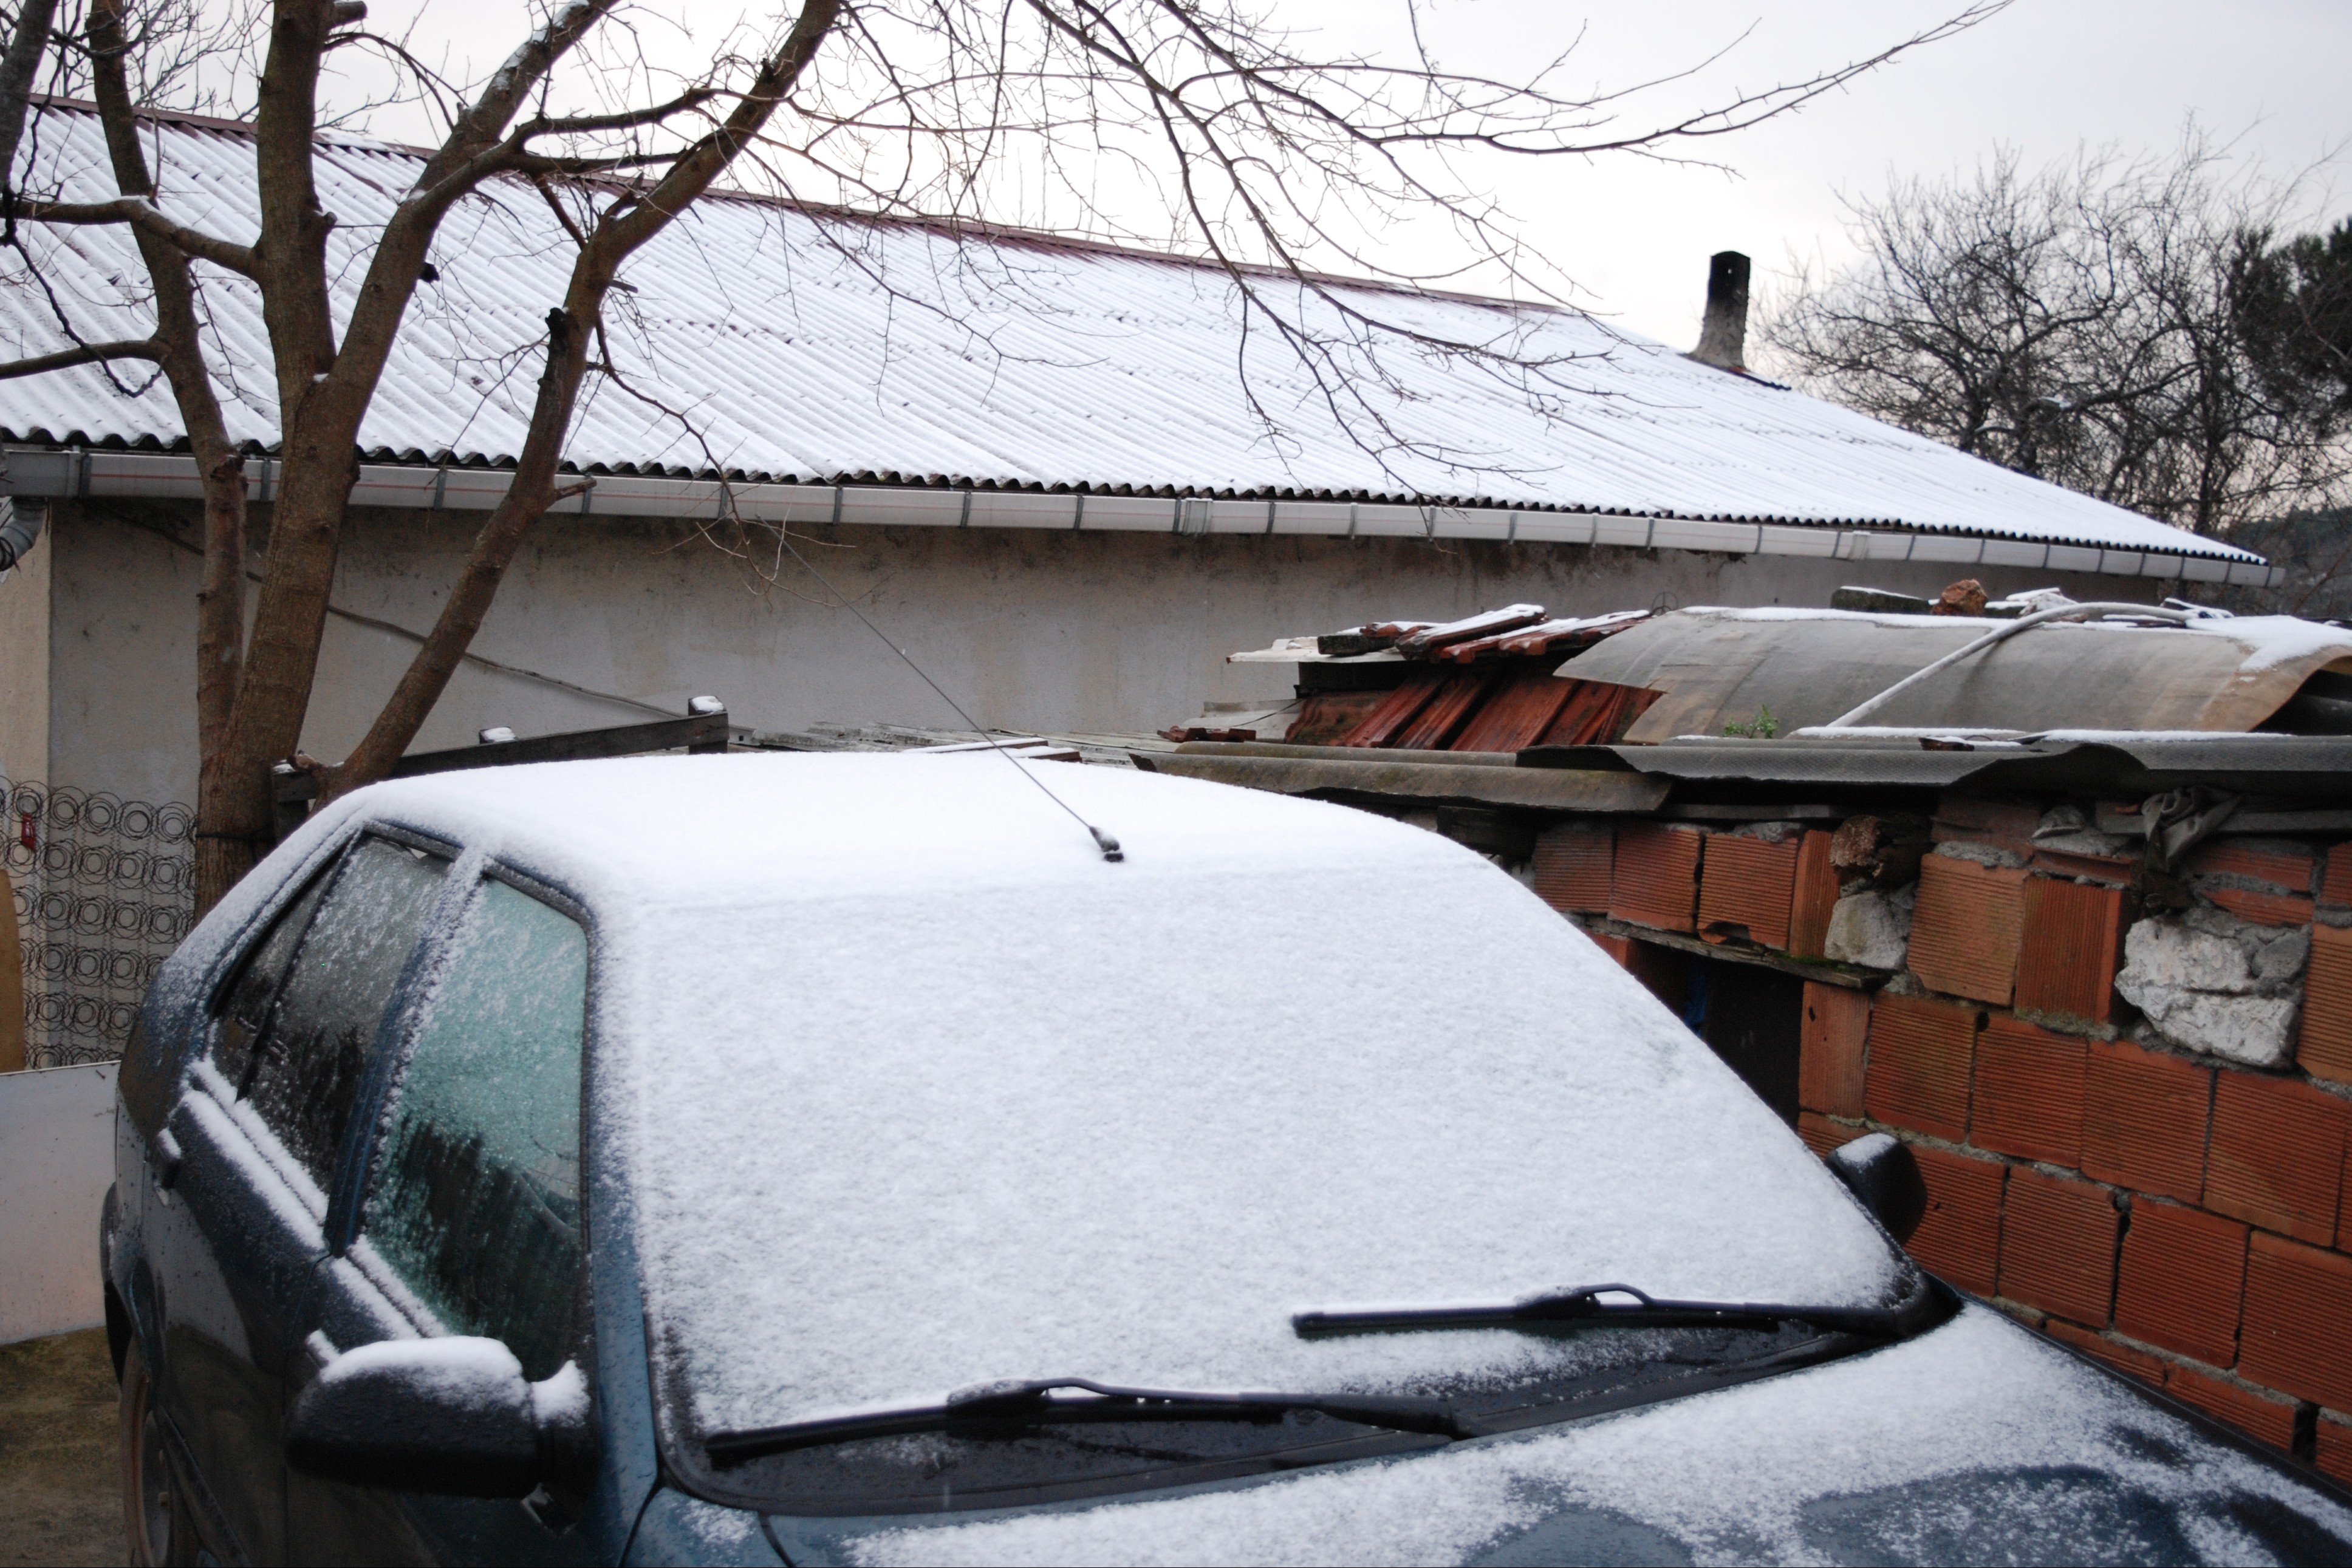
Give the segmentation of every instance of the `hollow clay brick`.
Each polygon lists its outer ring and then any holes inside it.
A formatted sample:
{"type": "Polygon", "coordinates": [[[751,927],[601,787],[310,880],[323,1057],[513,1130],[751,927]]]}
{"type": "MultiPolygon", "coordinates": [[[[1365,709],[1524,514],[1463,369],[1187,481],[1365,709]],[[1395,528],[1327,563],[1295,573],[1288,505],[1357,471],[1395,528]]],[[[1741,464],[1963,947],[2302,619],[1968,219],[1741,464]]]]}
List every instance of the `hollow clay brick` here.
{"type": "Polygon", "coordinates": [[[1800,844],[1790,918],[1788,950],[1793,957],[1823,958],[1828,925],[1841,890],[1830,855],[1834,834],[1829,831],[1808,831],[1800,844]]]}
{"type": "Polygon", "coordinates": [[[2184,869],[2195,874],[2227,874],[2262,882],[2283,893],[2307,894],[2312,892],[2315,862],[2310,852],[2299,849],[2259,849],[2217,838],[2191,848],[2181,862],[2184,869]]]}
{"type": "Polygon", "coordinates": [[[2256,1231],[2246,1251],[2246,1325],[2239,1335],[2237,1371],[2256,1383],[2343,1410],[2352,1407],[2352,1259],[2256,1231]]]}
{"type": "Polygon", "coordinates": [[[2319,880],[2318,897],[2320,903],[2340,906],[2352,905],[2352,846],[2338,844],[2327,852],[2324,871],[2319,880]]]}
{"type": "Polygon", "coordinates": [[[1908,966],[1932,991],[2007,1006],[2012,998],[2023,920],[2025,872],[2021,870],[1983,867],[1969,862],[1932,853],[1924,860],[1908,952],[1908,966]]]}
{"type": "Polygon", "coordinates": [[[2107,1190],[2094,1184],[2048,1176],[2020,1167],[2011,1172],[2004,1201],[1998,1276],[1998,1294],[2095,1328],[2107,1324],[2114,1288],[2116,1239],[2121,1218],[2107,1190]]]}
{"type": "Polygon", "coordinates": [[[2092,1021],[2105,1021],[2113,1012],[2113,978],[2119,967],[2124,929],[2122,890],[2038,876],[2028,879],[2024,893],[2022,933],[2014,998],[2017,1009],[2056,1013],[2092,1021]]]}
{"type": "Polygon", "coordinates": [[[1741,934],[1759,946],[1786,950],[1800,848],[1798,841],[1775,842],[1731,834],[1710,834],[1702,866],[1697,924],[1699,932],[1712,939],[1741,934]]]}
{"type": "Polygon", "coordinates": [[[2141,1381],[2158,1388],[2163,1385],[2168,1364],[2157,1356],[2061,1319],[2050,1318],[2042,1324],[2042,1331],[2052,1337],[2141,1381]]]}
{"type": "Polygon", "coordinates": [[[1913,1149],[1928,1196],[1926,1214],[1908,1244],[1908,1251],[1927,1269],[1953,1285],[1979,1295],[1991,1295],[1997,1280],[2002,1187],[2008,1168],[2001,1164],[1916,1145],[1913,1149]]]}
{"type": "Polygon", "coordinates": [[[2312,924],[2314,912],[2313,900],[2307,896],[2234,888],[2207,886],[2200,889],[2203,895],[2228,912],[2254,924],[2277,926],[2306,925],[2312,924]]]}
{"type": "Polygon", "coordinates": [[[2320,1470],[2344,1484],[2352,1485],[2352,1424],[2323,1415],[2318,1418],[2314,1462],[2320,1470]]]}
{"type": "Polygon", "coordinates": [[[2261,1441],[2284,1450],[2292,1448],[2295,1407],[2294,1404],[2189,1368],[2175,1365],[2169,1369],[2166,1392],[2261,1441]]]}
{"type": "Polygon", "coordinates": [[[2352,1409],[2352,1259],[2257,1231],[2250,1242],[2239,1370],[2248,1379],[2339,1410],[2352,1409]]]}
{"type": "Polygon", "coordinates": [[[1866,1134],[1868,1129],[1859,1125],[1833,1121],[1828,1117],[1810,1111],[1800,1111],[1796,1131],[1801,1138],[1815,1154],[1825,1157],[1836,1148],[1850,1141],[1866,1134]]]}
{"type": "Polygon", "coordinates": [[[1559,912],[1594,913],[1608,910],[1612,898],[1615,838],[1612,829],[1570,826],[1550,829],[1537,837],[1532,860],[1533,888],[1539,898],[1559,912]]]}
{"type": "Polygon", "coordinates": [[[2083,1171],[2098,1179],[2195,1204],[2202,1193],[2213,1071],[2169,1055],[2124,1042],[2093,1042],[2088,1045],[2085,1068],[2083,1171]]]}
{"type": "Polygon", "coordinates": [[[2134,1203],[2123,1241],[2115,1315],[2116,1328],[2133,1337],[2219,1367],[2235,1364],[2246,1265],[2248,1228],[2235,1220],[2143,1197],[2134,1203]]]}
{"type": "Polygon", "coordinates": [[[1864,1093],[1870,1115],[1876,1120],[1958,1143],[1966,1138],[1970,1072],[1979,1009],[1930,999],[1882,994],[1872,1005],[1864,1093]]]}
{"type": "Polygon", "coordinates": [[[1618,919],[1659,929],[1688,933],[1693,930],[1704,834],[1696,829],[1677,826],[1628,823],[1619,831],[1613,865],[1610,915],[1618,919]]]}
{"type": "Polygon", "coordinates": [[[2086,1045],[2083,1040],[2049,1032],[2005,1015],[1995,1015],[1977,1038],[1969,1123],[1969,1140],[1979,1148],[2071,1166],[2080,1166],[2084,1117],[2086,1045]]]}
{"type": "Polygon", "coordinates": [[[1631,941],[1626,937],[1601,932],[1586,932],[1587,937],[1622,967],[1631,967],[1631,941]]]}
{"type": "Polygon", "coordinates": [[[1832,1115],[1858,1117],[1864,1114],[1865,1090],[1865,1047],[1872,1009],[1870,998],[1864,992],[1808,981],[1802,991],[1799,1098],[1801,1107],[1832,1115]]]}
{"type": "Polygon", "coordinates": [[[2305,1082],[2224,1071],[2217,1082],[2203,1205],[2208,1208],[2306,1241],[2326,1246],[2335,1238],[2348,1122],[2352,1122],[2352,1106],[2305,1082]]]}
{"type": "MultiPolygon", "coordinates": [[[[2312,944],[2295,1062],[2308,1073],[2338,1082],[2352,1083],[2352,930],[2316,925],[2311,931],[2312,944]]],[[[2329,862],[2344,862],[2352,875],[2352,849],[2339,847],[2329,862]]]]}

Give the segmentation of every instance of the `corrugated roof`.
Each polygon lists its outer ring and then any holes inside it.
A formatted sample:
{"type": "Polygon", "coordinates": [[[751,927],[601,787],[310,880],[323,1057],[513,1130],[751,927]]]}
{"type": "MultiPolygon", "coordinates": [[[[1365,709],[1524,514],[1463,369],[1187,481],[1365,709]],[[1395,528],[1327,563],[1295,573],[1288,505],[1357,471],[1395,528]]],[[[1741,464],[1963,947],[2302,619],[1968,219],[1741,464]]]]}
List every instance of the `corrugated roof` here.
{"type": "MultiPolygon", "coordinates": [[[[2059,623],[2025,631],[1895,697],[1869,721],[1876,725],[2012,730],[2249,731],[2273,716],[2314,673],[2352,659],[2352,632],[2287,616],[2200,620],[2179,629],[2059,623]]],[[[2000,625],[1982,619],[1779,609],[1695,608],[1654,616],[1615,634],[1559,667],[1576,678],[1658,690],[1664,694],[1624,735],[1636,745],[1691,735],[1721,736],[1727,723],[1749,724],[1768,711],[1781,733],[1830,724],[1853,707],[2000,625]]]]}
{"type": "MultiPolygon", "coordinates": [[[[610,313],[614,360],[673,413],[593,382],[569,450],[582,468],[832,482],[854,480],[1435,501],[1699,519],[1874,527],[2249,560],[2257,557],[1990,465],[1818,400],[1705,366],[1571,312],[1348,283],[1340,299],[1403,331],[1495,347],[1551,368],[1515,373],[1394,341],[1334,352],[1362,430],[1385,420],[1404,443],[1378,455],[1360,446],[1313,379],[1262,318],[1247,334],[1234,279],[1201,262],[1032,235],[859,218],[745,196],[704,201],[632,261],[610,313]],[[1276,437],[1249,412],[1251,396],[1283,426],[1276,437]]],[[[513,182],[488,187],[450,214],[432,255],[440,280],[420,288],[362,442],[378,458],[501,464],[520,447],[538,364],[534,344],[568,275],[572,247],[536,191],[513,182]]],[[[171,446],[182,436],[175,407],[159,383],[129,399],[89,367],[0,384],[0,434],[19,441],[171,446]]],[[[150,141],[167,211],[215,233],[244,238],[258,225],[250,136],[217,122],[161,120],[150,141]]],[[[142,272],[125,230],[19,231],[86,340],[143,334],[142,272]]],[[[317,159],[339,313],[347,315],[367,244],[422,162],[412,149],[327,140],[317,159]]],[[[265,445],[276,440],[276,408],[257,290],[246,280],[203,269],[231,434],[265,445]]],[[[51,105],[26,145],[38,164],[23,185],[89,200],[115,194],[93,115],[51,105]]],[[[68,346],[46,298],[16,261],[0,298],[0,350],[30,355],[68,346]]],[[[1306,319],[1336,323],[1330,304],[1304,300],[1306,319]]]]}

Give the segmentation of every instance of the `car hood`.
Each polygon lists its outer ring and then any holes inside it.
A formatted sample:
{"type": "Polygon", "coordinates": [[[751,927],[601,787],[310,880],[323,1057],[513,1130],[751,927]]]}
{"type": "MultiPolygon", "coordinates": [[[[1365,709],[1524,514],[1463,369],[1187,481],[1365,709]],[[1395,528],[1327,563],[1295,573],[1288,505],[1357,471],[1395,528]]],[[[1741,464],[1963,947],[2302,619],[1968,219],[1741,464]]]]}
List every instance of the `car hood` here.
{"type": "Polygon", "coordinates": [[[942,1517],[769,1520],[774,1542],[793,1563],[1674,1563],[1699,1562],[2042,1563],[2352,1562],[2352,1510],[2346,1496],[2285,1460],[2250,1451],[1990,1311],[1975,1306],[1918,1339],[1801,1373],[1580,1423],[1285,1477],[1124,1499],[942,1517]]]}

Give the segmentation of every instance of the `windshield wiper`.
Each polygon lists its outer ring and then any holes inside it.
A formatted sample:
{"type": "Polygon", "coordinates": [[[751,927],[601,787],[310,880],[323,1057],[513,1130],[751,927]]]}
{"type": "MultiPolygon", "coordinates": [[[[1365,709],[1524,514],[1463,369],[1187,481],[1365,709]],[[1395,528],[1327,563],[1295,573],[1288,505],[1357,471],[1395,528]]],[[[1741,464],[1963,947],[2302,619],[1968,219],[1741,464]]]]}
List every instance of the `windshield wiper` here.
{"type": "Polygon", "coordinates": [[[768,1455],[856,1439],[929,1432],[1103,1422],[1275,1422],[1287,1413],[1312,1411],[1361,1425],[1456,1438],[1481,1434],[1445,1400],[1431,1397],[1263,1392],[1206,1393],[1122,1387],[1067,1377],[991,1384],[952,1393],[941,1404],[824,1418],[714,1435],[702,1444],[712,1463],[722,1468],[768,1455]],[[1052,1396],[1060,1390],[1077,1390],[1094,1397],[1061,1400],[1052,1396]]]}
{"type": "Polygon", "coordinates": [[[1904,1296],[1888,1307],[1861,1308],[1657,1299],[1621,1282],[1592,1285],[1535,1294],[1507,1304],[1353,1311],[1311,1311],[1293,1315],[1293,1328],[1302,1337],[1420,1330],[1503,1328],[1541,1332],[1588,1328],[1706,1327],[1766,1327],[1796,1322],[1832,1331],[1885,1338],[1902,1338],[1940,1321],[1948,1309],[1926,1274],[1914,1269],[1904,1296]],[[1631,1301],[1604,1301],[1607,1296],[1631,1297],[1631,1301]]]}

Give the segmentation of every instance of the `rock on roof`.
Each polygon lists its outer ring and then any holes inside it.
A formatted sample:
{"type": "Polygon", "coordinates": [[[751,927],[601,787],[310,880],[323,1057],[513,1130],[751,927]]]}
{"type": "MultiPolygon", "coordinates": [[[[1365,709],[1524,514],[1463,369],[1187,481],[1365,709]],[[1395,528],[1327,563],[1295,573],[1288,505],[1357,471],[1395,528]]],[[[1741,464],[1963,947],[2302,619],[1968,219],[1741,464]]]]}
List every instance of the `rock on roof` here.
{"type": "MultiPolygon", "coordinates": [[[[1571,311],[1343,281],[1315,298],[1293,281],[1251,279],[1281,310],[1339,338],[1342,307],[1389,327],[1376,344],[1335,347],[1321,385],[1224,271],[1195,260],[1020,233],[859,216],[730,194],[705,200],[631,261],[609,313],[614,357],[646,397],[592,382],[569,452],[580,468],[808,482],[883,482],[1442,502],[1747,522],[1861,526],[2251,561],[2255,556],[1994,465],[1794,391],[1707,366],[1571,311]],[[1523,369],[1431,350],[1416,336],[1507,350],[1523,369]]],[[[512,460],[524,434],[546,309],[562,295],[572,247],[536,191],[510,181],[488,186],[449,214],[362,439],[373,458],[499,464],[512,460]]],[[[161,382],[125,366],[126,397],[95,367],[0,383],[0,436],[16,441],[170,447],[183,439],[177,411],[161,382]]],[[[250,132],[226,122],[158,118],[150,144],[166,211],[224,235],[249,236],[258,225],[250,132]]],[[[27,251],[85,340],[144,335],[143,274],[127,230],[24,231],[27,251]]],[[[347,314],[372,238],[423,162],[415,150],[330,137],[318,152],[320,200],[340,220],[329,245],[339,311],[347,314]]],[[[277,410],[257,288],[201,265],[231,434],[266,446],[277,438],[277,410]]],[[[50,104],[28,137],[24,188],[97,200],[115,194],[93,113],[50,104]]],[[[0,350],[14,357],[68,347],[47,299],[12,256],[0,298],[0,350]]]]}

